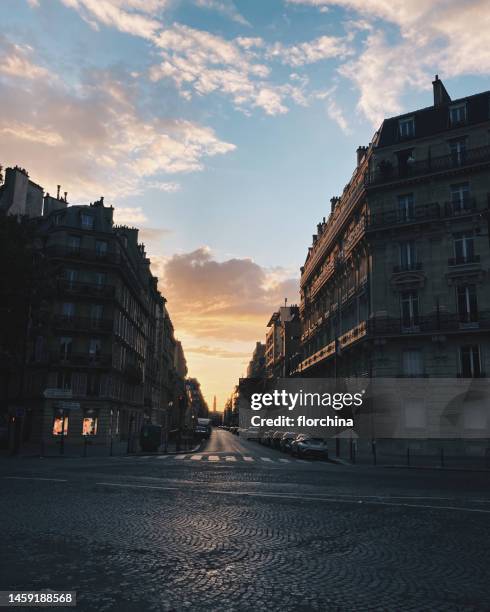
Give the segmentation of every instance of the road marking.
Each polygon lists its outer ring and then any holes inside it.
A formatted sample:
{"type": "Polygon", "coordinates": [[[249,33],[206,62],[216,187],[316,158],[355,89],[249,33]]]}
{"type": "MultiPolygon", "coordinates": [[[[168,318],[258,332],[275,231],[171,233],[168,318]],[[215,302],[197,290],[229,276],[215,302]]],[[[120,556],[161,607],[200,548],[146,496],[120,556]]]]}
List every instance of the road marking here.
{"type": "Polygon", "coordinates": [[[208,461],[212,461],[215,462],[220,460],[220,457],[216,455],[209,455],[208,457],[208,461]]]}
{"type": "Polygon", "coordinates": [[[227,461],[231,461],[236,462],[236,457],[232,456],[226,456],[225,459],[227,461]]]}
{"type": "Polygon", "coordinates": [[[267,462],[272,462],[272,459],[267,457],[261,457],[261,460],[267,462]]]}
{"type": "Polygon", "coordinates": [[[67,480],[65,479],[52,478],[34,477],[9,476],[2,477],[6,479],[23,480],[31,480],[42,481],[61,482],[67,482],[67,480]]]}
{"type": "Polygon", "coordinates": [[[253,460],[255,459],[250,456],[243,456],[243,459],[246,461],[251,462],[255,461],[253,460]]]}
{"type": "Polygon", "coordinates": [[[202,459],[202,455],[198,455],[196,454],[191,456],[191,460],[193,460],[197,461],[202,459]]]}
{"type": "Polygon", "coordinates": [[[288,459],[280,458],[279,461],[284,463],[288,463],[291,461],[288,459]]]}
{"type": "Polygon", "coordinates": [[[160,455],[156,457],[158,460],[161,460],[169,458],[169,455],[160,455]]]}
{"type": "Polygon", "coordinates": [[[305,460],[299,459],[296,459],[296,462],[303,463],[309,463],[305,460]]]}
{"type": "Polygon", "coordinates": [[[182,460],[186,458],[187,455],[175,455],[175,457],[174,458],[178,460],[182,460]]]}
{"type": "Polygon", "coordinates": [[[142,485],[132,484],[120,483],[98,482],[97,481],[96,485],[106,486],[110,486],[126,488],[140,488],[149,489],[166,490],[164,491],[171,490],[178,490],[180,487],[165,487],[149,485],[142,485]]]}

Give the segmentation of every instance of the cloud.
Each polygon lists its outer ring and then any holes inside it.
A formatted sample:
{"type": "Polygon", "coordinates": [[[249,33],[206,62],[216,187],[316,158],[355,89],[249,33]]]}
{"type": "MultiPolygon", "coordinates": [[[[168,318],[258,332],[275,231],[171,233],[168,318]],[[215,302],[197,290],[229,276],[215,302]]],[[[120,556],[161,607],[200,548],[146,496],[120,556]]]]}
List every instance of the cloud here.
{"type": "Polygon", "coordinates": [[[311,41],[302,43],[297,45],[287,46],[280,43],[273,44],[267,54],[272,58],[279,59],[282,63],[296,67],[305,65],[332,58],[342,58],[351,53],[345,38],[330,36],[322,36],[311,41]]]}
{"type": "Polygon", "coordinates": [[[149,242],[158,241],[168,235],[172,233],[170,229],[166,228],[150,228],[146,227],[144,228],[140,228],[139,233],[140,240],[144,242],[149,242]]]}
{"type": "Polygon", "coordinates": [[[142,207],[121,207],[117,206],[114,210],[114,219],[117,224],[122,225],[128,225],[130,226],[147,223],[148,219],[143,211],[142,207]]]}
{"type": "Polygon", "coordinates": [[[96,30],[101,25],[115,28],[122,32],[152,40],[162,26],[159,16],[168,4],[167,0],[61,0],[64,5],[77,11],[84,20],[96,30]]]}
{"type": "Polygon", "coordinates": [[[181,187],[179,183],[174,182],[154,181],[147,184],[147,187],[153,189],[169,193],[174,193],[180,190],[181,187]]]}
{"type": "Polygon", "coordinates": [[[35,175],[36,180],[48,188],[50,184],[64,183],[73,199],[87,200],[102,194],[110,198],[117,198],[140,193],[147,185],[149,179],[154,179],[153,185],[168,192],[175,191],[178,184],[159,180],[162,174],[176,174],[203,170],[205,158],[228,153],[235,149],[235,145],[220,140],[212,129],[187,120],[142,116],[136,105],[137,96],[128,84],[125,75],[117,75],[109,71],[91,71],[74,88],[58,80],[32,79],[0,74],[0,84],[2,88],[2,113],[0,117],[0,155],[4,165],[21,163],[35,175]],[[51,152],[46,156],[46,146],[51,152]]]}
{"type": "Polygon", "coordinates": [[[488,33],[490,26],[490,13],[487,0],[472,0],[462,3],[457,0],[413,0],[409,3],[404,0],[302,0],[288,0],[288,4],[307,5],[319,8],[333,6],[358,13],[363,19],[349,22],[358,30],[364,29],[368,34],[362,50],[357,57],[339,66],[339,73],[353,82],[359,92],[358,108],[377,127],[385,116],[403,111],[402,96],[407,91],[428,89],[435,72],[445,77],[455,77],[466,74],[490,75],[490,48],[488,44],[488,33]],[[386,22],[398,28],[399,36],[388,40],[386,36],[386,22]]]}
{"type": "Polygon", "coordinates": [[[289,303],[297,303],[299,293],[299,283],[297,279],[281,276],[278,270],[268,270],[249,259],[231,259],[220,262],[214,259],[210,250],[204,247],[192,252],[174,255],[168,259],[152,258],[152,266],[156,274],[160,279],[160,287],[168,302],[168,306],[177,328],[183,332],[209,344],[208,340],[244,341],[253,342],[264,337],[267,321],[273,311],[288,298],[289,303]]]}
{"type": "Polygon", "coordinates": [[[33,50],[31,46],[11,43],[6,37],[0,34],[0,53],[2,57],[0,64],[0,73],[12,77],[16,77],[24,79],[28,79],[50,78],[51,76],[48,69],[31,61],[31,57],[33,54],[33,50]]]}
{"type": "Polygon", "coordinates": [[[231,0],[195,0],[196,5],[201,8],[212,10],[224,16],[241,25],[250,26],[250,23],[240,14],[231,0]]]}
{"type": "Polygon", "coordinates": [[[207,345],[203,345],[197,346],[186,347],[185,354],[191,353],[195,353],[201,355],[217,358],[234,359],[241,358],[241,359],[250,357],[250,353],[241,351],[234,351],[222,348],[219,348],[207,345]]]}

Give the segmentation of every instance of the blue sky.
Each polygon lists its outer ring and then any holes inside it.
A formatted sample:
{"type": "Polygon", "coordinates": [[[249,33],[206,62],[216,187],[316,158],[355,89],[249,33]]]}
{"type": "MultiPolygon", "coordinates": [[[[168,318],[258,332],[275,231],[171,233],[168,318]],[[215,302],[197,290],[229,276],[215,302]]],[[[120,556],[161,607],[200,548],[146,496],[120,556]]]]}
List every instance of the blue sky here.
{"type": "Polygon", "coordinates": [[[340,193],[353,171],[356,146],[367,144],[384,117],[431,104],[431,79],[438,72],[453,98],[490,89],[490,12],[487,1],[374,0],[3,0],[0,79],[3,109],[0,121],[0,164],[26,166],[32,178],[53,193],[60,182],[72,203],[85,203],[103,195],[116,209],[118,222],[139,225],[186,353],[192,374],[201,378],[209,398],[216,392],[220,403],[244,367],[256,339],[263,339],[268,315],[286,295],[293,302],[297,295],[297,278],[317,222],[329,212],[329,198],[340,193]]]}

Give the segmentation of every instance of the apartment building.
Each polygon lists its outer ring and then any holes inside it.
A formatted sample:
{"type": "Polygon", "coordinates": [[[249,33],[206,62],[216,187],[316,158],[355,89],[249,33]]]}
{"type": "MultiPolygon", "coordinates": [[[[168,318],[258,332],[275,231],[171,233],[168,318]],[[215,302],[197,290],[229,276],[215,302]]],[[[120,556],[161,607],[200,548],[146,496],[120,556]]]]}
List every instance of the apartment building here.
{"type": "Polygon", "coordinates": [[[434,100],[432,106],[383,121],[370,146],[358,148],[358,162],[352,177],[339,198],[333,198],[330,217],[319,224],[301,273],[302,354],[294,371],[304,376],[421,376],[482,377],[490,366],[489,320],[490,288],[488,273],[490,262],[489,233],[490,152],[490,91],[452,101],[440,79],[436,76],[433,85],[434,100]]]}
{"type": "Polygon", "coordinates": [[[261,342],[257,342],[253,352],[252,357],[247,367],[247,378],[261,378],[265,377],[265,354],[266,346],[261,342]]]}
{"type": "MultiPolygon", "coordinates": [[[[33,252],[42,269],[42,277],[29,280],[30,310],[25,346],[25,368],[13,374],[21,381],[15,404],[22,404],[22,439],[46,449],[52,445],[71,446],[91,444],[101,446],[127,445],[132,448],[144,421],[167,425],[179,380],[183,374],[176,371],[176,342],[171,321],[151,270],[144,246],[138,242],[138,229],[113,223],[113,208],[104,204],[103,198],[89,205],[68,206],[66,193],[62,198],[58,187],[57,197],[46,195],[31,220],[34,234],[33,252]]],[[[25,186],[24,195],[28,194],[30,183],[26,171],[16,168],[7,170],[5,183],[0,193],[0,201],[8,214],[26,215],[26,199],[19,197],[12,203],[12,198],[19,190],[17,183],[25,186]]],[[[19,381],[9,389],[19,388],[19,381]]]]}
{"type": "Polygon", "coordinates": [[[290,375],[291,369],[291,359],[293,355],[297,353],[300,339],[301,325],[298,305],[293,305],[289,306],[285,305],[272,314],[267,326],[265,353],[265,368],[267,377],[286,377],[290,375]]]}

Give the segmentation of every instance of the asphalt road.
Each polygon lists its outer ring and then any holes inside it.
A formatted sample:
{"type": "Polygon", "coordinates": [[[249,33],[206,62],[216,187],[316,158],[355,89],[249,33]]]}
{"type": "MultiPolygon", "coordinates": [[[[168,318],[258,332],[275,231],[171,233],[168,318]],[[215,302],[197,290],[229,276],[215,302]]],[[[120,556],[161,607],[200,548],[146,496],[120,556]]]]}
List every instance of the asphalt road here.
{"type": "Polygon", "coordinates": [[[0,513],[2,529],[0,552],[0,590],[77,590],[80,611],[274,611],[290,610],[347,611],[364,610],[413,611],[490,610],[490,485],[488,473],[342,466],[321,462],[298,460],[218,429],[200,452],[186,455],[103,458],[4,459],[0,461],[0,513]]]}

